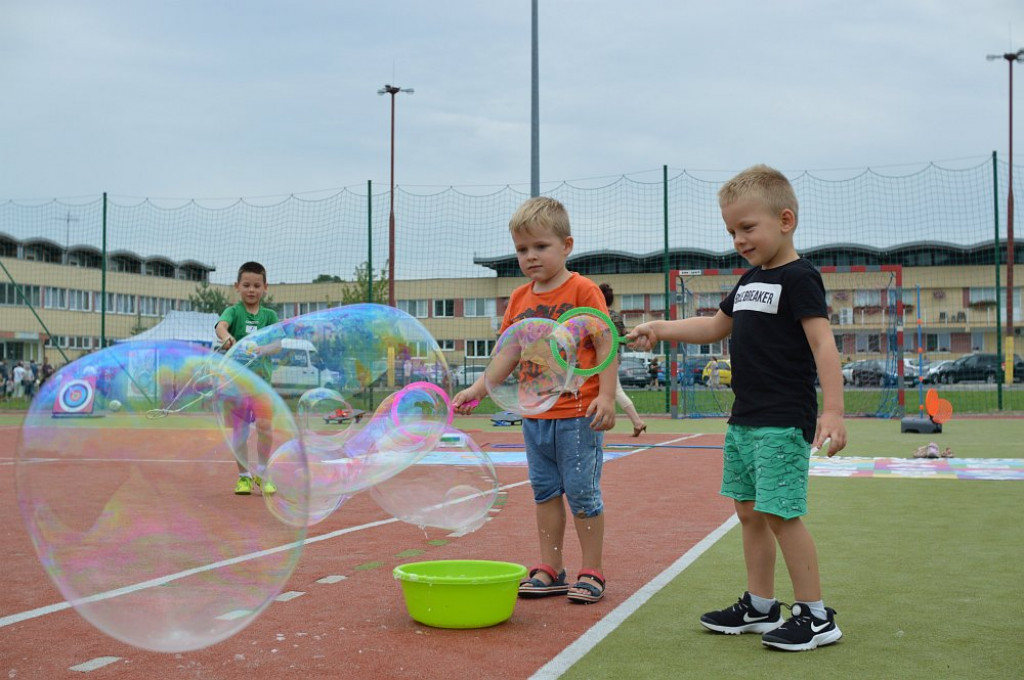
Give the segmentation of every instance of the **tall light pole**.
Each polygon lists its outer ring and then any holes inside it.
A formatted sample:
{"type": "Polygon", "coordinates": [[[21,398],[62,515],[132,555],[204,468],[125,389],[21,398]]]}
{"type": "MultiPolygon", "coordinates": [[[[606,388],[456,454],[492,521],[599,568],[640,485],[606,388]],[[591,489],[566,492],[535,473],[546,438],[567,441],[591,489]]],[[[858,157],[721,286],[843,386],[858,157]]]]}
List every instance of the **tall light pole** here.
{"type": "Polygon", "coordinates": [[[402,88],[387,84],[377,91],[378,95],[391,95],[390,168],[390,196],[389,229],[388,285],[388,304],[392,307],[396,306],[394,286],[395,280],[395,224],[394,201],[395,194],[394,179],[395,155],[395,95],[401,92],[411,94],[415,92],[413,88],[402,88]]]}
{"type": "Polygon", "coordinates": [[[1014,330],[1013,315],[1014,281],[1013,275],[1014,263],[1014,205],[1013,182],[1013,66],[1015,62],[1024,62],[1024,48],[1014,52],[1010,52],[999,55],[987,55],[987,60],[1005,59],[1008,63],[1009,69],[1009,135],[1008,164],[1007,229],[1007,318],[1004,360],[1006,364],[1006,378],[1012,380],[1014,349],[1014,330]]]}

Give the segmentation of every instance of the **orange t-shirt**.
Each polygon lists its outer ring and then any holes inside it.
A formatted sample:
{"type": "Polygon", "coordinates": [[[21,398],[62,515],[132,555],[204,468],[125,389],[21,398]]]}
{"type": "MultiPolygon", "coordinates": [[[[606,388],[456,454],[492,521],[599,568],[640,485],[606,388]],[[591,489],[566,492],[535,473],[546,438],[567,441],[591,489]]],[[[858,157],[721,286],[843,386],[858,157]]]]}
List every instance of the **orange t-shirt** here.
{"type": "MultiPolygon", "coordinates": [[[[517,321],[527,318],[547,318],[556,320],[567,311],[579,307],[591,307],[607,313],[607,308],[602,291],[594,282],[575,272],[571,272],[570,278],[556,289],[539,294],[533,292],[533,281],[516,288],[511,295],[502,323],[501,332],[517,321]]],[[[599,374],[586,379],[577,394],[563,394],[548,411],[530,417],[540,419],[561,419],[584,416],[590,404],[599,392],[599,374]]]]}

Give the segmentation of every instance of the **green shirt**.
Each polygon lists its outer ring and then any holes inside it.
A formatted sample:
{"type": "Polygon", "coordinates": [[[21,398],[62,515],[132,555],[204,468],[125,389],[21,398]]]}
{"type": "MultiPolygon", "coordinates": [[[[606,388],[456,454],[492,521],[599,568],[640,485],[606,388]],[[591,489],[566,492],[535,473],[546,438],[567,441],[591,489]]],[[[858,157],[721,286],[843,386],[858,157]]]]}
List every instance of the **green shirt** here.
{"type": "Polygon", "coordinates": [[[266,327],[278,322],[278,316],[272,309],[261,306],[255,314],[248,312],[243,302],[239,302],[228,308],[220,315],[218,323],[222,320],[228,324],[228,332],[238,341],[262,328],[266,327]]]}
{"type": "MultiPolygon", "coordinates": [[[[229,333],[238,341],[258,330],[274,324],[278,322],[278,315],[271,309],[261,305],[257,313],[250,313],[245,307],[244,303],[240,302],[228,308],[220,315],[218,323],[222,321],[227,323],[229,333]]],[[[269,382],[272,369],[268,357],[263,357],[250,364],[249,368],[269,382]]]]}

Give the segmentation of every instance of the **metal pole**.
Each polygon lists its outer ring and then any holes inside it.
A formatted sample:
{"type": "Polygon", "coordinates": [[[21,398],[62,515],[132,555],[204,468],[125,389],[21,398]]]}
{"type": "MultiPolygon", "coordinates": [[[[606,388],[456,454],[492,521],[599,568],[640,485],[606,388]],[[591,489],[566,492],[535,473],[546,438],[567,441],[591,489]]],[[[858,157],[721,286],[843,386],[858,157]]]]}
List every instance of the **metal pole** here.
{"type": "Polygon", "coordinates": [[[368,229],[368,245],[367,268],[367,280],[366,303],[373,303],[373,234],[372,203],[372,180],[367,180],[367,207],[368,229]]]}
{"type": "Polygon", "coordinates": [[[395,255],[395,226],[394,203],[395,198],[394,181],[395,155],[395,95],[401,92],[411,94],[415,92],[413,88],[402,88],[388,84],[382,88],[378,90],[378,95],[390,94],[391,98],[391,122],[390,139],[391,143],[390,156],[390,187],[389,236],[388,279],[388,287],[389,305],[395,308],[396,304],[394,289],[395,255]]]}
{"type": "Polygon", "coordinates": [[[1013,316],[1014,294],[1014,228],[1013,151],[1013,67],[1015,62],[1024,61],[1024,48],[1014,52],[1008,52],[1001,55],[988,55],[987,60],[1005,59],[1008,63],[1009,95],[1009,126],[1007,217],[1006,307],[1007,317],[1006,330],[1002,354],[1004,365],[1004,378],[1008,384],[1012,384],[1013,376],[1014,346],[1014,321],[1013,316]]]}
{"type": "Polygon", "coordinates": [[[395,275],[395,226],[394,199],[395,137],[395,95],[398,88],[388,88],[391,96],[390,165],[390,190],[389,197],[390,201],[389,218],[388,283],[388,304],[392,307],[396,306],[394,287],[395,275]]]}
{"type": "Polygon", "coordinates": [[[539,50],[538,21],[538,0],[532,0],[532,45],[531,56],[532,62],[531,87],[531,197],[536,197],[540,195],[539,162],[539,50]]]}

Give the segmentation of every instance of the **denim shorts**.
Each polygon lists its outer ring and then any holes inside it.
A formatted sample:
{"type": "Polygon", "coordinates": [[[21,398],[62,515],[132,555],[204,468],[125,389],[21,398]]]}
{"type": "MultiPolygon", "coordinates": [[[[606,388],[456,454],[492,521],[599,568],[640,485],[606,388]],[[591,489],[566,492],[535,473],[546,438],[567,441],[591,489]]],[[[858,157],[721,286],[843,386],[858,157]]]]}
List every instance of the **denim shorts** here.
{"type": "Polygon", "coordinates": [[[523,418],[523,430],[530,482],[533,489],[535,503],[543,503],[565,494],[572,514],[580,519],[598,516],[604,511],[600,483],[603,461],[603,433],[590,429],[591,418],[585,417],[561,419],[539,419],[523,418]]]}
{"type": "Polygon", "coordinates": [[[800,428],[780,427],[759,427],[728,425],[725,441],[721,494],[739,501],[755,501],[754,510],[789,519],[807,514],[807,497],[810,445],[804,438],[800,428]]]}

